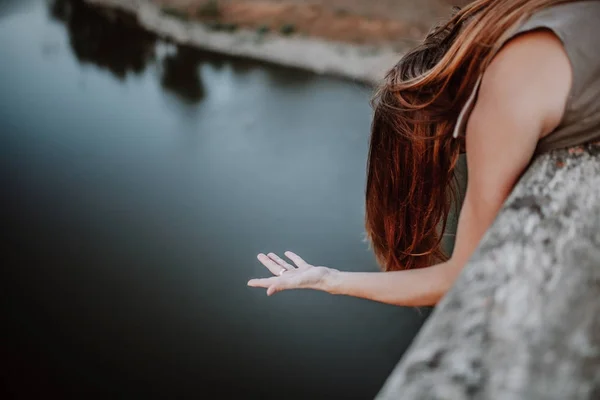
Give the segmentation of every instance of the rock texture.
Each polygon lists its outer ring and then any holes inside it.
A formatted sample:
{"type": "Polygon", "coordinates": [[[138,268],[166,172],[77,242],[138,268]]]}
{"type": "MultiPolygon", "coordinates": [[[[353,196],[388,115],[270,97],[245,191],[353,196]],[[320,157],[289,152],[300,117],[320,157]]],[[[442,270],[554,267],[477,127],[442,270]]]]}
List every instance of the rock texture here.
{"type": "Polygon", "coordinates": [[[442,300],[382,389],[376,399],[452,399],[530,399],[600,399],[600,143],[586,146],[557,151],[538,157],[521,179],[451,291],[442,300]]]}

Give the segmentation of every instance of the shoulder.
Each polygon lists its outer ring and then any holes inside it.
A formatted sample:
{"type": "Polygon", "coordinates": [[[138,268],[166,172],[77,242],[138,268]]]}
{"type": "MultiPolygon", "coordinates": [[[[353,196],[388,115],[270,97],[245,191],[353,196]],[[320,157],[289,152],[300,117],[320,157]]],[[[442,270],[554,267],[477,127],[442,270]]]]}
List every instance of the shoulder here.
{"type": "Polygon", "coordinates": [[[507,196],[516,180],[529,163],[540,138],[554,129],[559,123],[562,117],[570,88],[571,78],[570,66],[559,39],[547,31],[537,31],[513,37],[496,55],[484,72],[477,99],[466,125],[466,147],[468,172],[471,190],[482,204],[493,203],[507,196]]]}
{"type": "Polygon", "coordinates": [[[559,124],[563,116],[572,83],[572,67],[562,42],[553,32],[547,29],[539,29],[519,34],[508,41],[494,57],[484,72],[475,108],[471,116],[473,119],[486,118],[486,114],[492,112],[501,113],[508,117],[518,120],[522,118],[537,119],[540,124],[540,136],[547,134],[559,124]]]}

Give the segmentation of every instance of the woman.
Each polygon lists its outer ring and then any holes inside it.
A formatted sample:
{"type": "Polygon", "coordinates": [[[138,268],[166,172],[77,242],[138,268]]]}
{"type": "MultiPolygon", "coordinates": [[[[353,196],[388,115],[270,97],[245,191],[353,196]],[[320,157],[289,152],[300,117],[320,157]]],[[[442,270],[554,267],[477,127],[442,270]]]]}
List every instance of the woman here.
{"type": "Polygon", "coordinates": [[[594,25],[600,21],[600,1],[530,0],[477,0],[454,15],[448,23],[433,30],[422,45],[405,55],[387,75],[386,80],[375,96],[366,188],[366,231],[383,273],[352,273],[309,264],[292,252],[284,253],[295,265],[290,264],[275,254],[259,254],[258,258],[275,277],[249,280],[248,286],[266,288],[268,296],[285,289],[308,288],[365,298],[394,305],[411,306],[434,305],[447,292],[473,252],[522,173],[536,154],[600,139],[600,34],[594,25]],[[454,252],[449,259],[440,249],[440,240],[453,198],[455,165],[462,150],[467,152],[468,184],[459,219],[454,252]]]}

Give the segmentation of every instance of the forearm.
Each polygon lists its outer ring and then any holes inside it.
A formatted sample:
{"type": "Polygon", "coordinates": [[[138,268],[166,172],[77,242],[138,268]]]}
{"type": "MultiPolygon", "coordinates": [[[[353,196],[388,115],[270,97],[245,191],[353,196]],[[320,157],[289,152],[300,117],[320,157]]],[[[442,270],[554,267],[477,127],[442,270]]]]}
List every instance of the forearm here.
{"type": "Polygon", "coordinates": [[[460,271],[454,264],[450,261],[426,268],[402,271],[384,272],[351,272],[333,271],[325,280],[323,290],[333,294],[347,295],[399,306],[424,306],[435,305],[451,287],[460,271]]]}

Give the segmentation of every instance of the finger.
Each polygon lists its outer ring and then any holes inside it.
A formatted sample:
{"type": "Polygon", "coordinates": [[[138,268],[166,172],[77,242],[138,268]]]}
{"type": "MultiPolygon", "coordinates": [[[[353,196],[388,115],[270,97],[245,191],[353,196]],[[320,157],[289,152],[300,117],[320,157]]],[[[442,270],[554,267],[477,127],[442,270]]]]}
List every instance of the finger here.
{"type": "Polygon", "coordinates": [[[272,277],[270,278],[252,279],[248,281],[247,285],[251,287],[266,288],[268,288],[274,284],[278,278],[276,277],[272,277]]]}
{"type": "Polygon", "coordinates": [[[273,285],[269,287],[266,292],[267,296],[271,296],[279,291],[283,290],[279,288],[275,285],[273,285]]]}
{"type": "Polygon", "coordinates": [[[293,289],[297,288],[297,287],[289,282],[281,281],[281,280],[277,282],[276,282],[268,287],[266,292],[267,296],[270,296],[281,291],[289,289],[293,289]]]}
{"type": "Polygon", "coordinates": [[[284,252],[285,256],[292,260],[299,268],[303,268],[311,266],[299,256],[294,253],[290,251],[288,251],[284,252]]]}
{"type": "Polygon", "coordinates": [[[261,252],[257,257],[260,262],[272,273],[278,276],[282,274],[283,272],[287,271],[287,268],[285,268],[278,264],[270,258],[261,252]]]}
{"type": "Polygon", "coordinates": [[[287,270],[291,270],[295,269],[295,267],[286,261],[282,259],[274,253],[268,253],[267,256],[281,266],[287,269],[287,270]]]}

